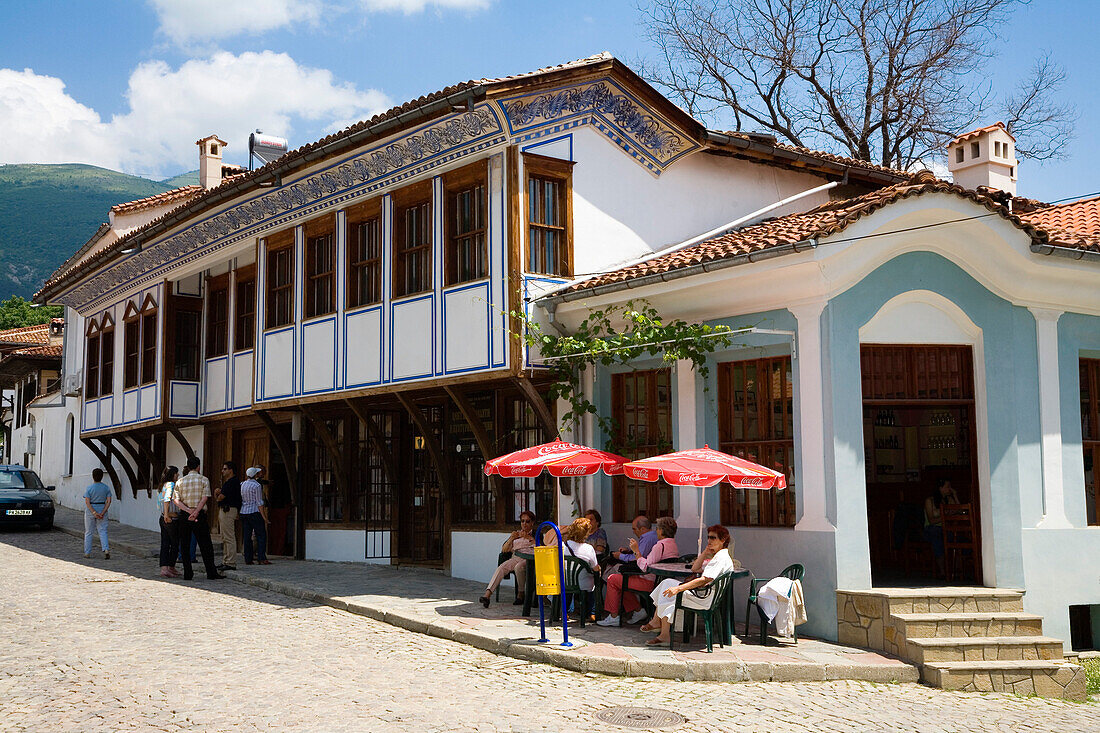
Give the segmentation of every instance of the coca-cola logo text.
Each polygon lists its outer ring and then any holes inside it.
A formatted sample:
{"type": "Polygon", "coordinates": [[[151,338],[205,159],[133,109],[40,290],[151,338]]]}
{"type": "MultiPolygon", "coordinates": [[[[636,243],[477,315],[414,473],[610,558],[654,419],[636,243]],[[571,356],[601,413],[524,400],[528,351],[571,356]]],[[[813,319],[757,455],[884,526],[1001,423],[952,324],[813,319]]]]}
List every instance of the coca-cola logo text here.
{"type": "Polygon", "coordinates": [[[764,478],[758,477],[747,477],[740,480],[740,486],[745,487],[760,487],[764,486],[766,482],[764,478]]]}
{"type": "Polygon", "coordinates": [[[583,466],[568,466],[563,468],[561,472],[563,476],[576,475],[583,475],[587,467],[583,466]]]}
{"type": "Polygon", "coordinates": [[[547,455],[562,452],[575,451],[580,449],[580,447],[570,443],[561,442],[557,443],[553,443],[548,445],[540,446],[537,452],[540,455],[547,455]]]}
{"type": "Polygon", "coordinates": [[[678,482],[688,483],[692,483],[700,481],[706,478],[704,475],[696,473],[681,473],[678,477],[678,482]]]}

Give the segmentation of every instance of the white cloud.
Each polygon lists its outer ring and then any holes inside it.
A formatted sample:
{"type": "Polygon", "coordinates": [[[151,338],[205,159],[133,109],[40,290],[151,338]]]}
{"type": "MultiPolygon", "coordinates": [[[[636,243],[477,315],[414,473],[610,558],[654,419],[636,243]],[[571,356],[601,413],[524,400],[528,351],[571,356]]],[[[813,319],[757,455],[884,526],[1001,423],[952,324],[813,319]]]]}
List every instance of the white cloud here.
{"type": "Polygon", "coordinates": [[[401,11],[407,14],[421,12],[429,5],[444,9],[454,9],[477,10],[487,8],[493,0],[359,0],[366,11],[401,11]]]}
{"type": "Polygon", "coordinates": [[[309,24],[318,21],[324,8],[320,2],[312,0],[148,0],[160,21],[159,30],[182,47],[197,42],[201,43],[243,34],[257,34],[299,23],[309,24]]]}
{"type": "Polygon", "coordinates": [[[438,9],[481,10],[490,6],[494,0],[324,0],[196,0],[147,0],[159,18],[159,31],[179,46],[186,48],[203,48],[216,41],[240,35],[257,35],[270,31],[297,25],[315,25],[327,18],[338,19],[346,12],[357,6],[365,13],[396,11],[411,14],[422,12],[430,6],[438,9]]]}
{"type": "Polygon", "coordinates": [[[267,51],[238,55],[222,52],[205,59],[190,60],[175,70],[162,61],[145,62],[131,74],[127,94],[129,110],[104,122],[97,113],[66,94],[61,79],[38,75],[31,70],[0,69],[0,139],[5,140],[0,162],[84,162],[133,173],[157,176],[194,168],[198,161],[194,141],[213,132],[229,142],[226,160],[245,161],[248,134],[257,127],[271,134],[288,136],[293,148],[314,139],[296,139],[294,133],[301,128],[335,130],[355,120],[367,118],[392,105],[386,95],[374,89],[360,90],[350,83],[337,81],[330,71],[301,66],[287,55],[267,51]]]}

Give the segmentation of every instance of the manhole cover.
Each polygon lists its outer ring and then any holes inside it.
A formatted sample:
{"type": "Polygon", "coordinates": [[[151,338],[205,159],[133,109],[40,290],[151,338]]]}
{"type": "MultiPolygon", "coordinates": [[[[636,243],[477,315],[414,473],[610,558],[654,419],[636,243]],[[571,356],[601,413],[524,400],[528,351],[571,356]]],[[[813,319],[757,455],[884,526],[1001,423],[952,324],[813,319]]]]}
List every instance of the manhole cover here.
{"type": "Polygon", "coordinates": [[[610,724],[624,727],[642,729],[666,728],[680,725],[686,722],[686,718],[673,711],[655,708],[631,707],[611,707],[599,711],[594,715],[597,719],[610,724]]]}

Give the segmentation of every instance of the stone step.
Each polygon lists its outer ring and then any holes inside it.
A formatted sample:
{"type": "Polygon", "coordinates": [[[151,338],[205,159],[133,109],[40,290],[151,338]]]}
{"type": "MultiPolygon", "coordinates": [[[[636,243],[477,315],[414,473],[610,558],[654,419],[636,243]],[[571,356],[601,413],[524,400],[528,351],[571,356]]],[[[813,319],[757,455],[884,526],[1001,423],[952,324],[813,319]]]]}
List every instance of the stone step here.
{"type": "Polygon", "coordinates": [[[924,664],[938,662],[1035,660],[1063,660],[1063,642],[1059,639],[1042,636],[1000,636],[989,637],[910,638],[905,640],[905,646],[900,656],[915,664],[924,664]]]}
{"type": "Polygon", "coordinates": [[[1011,612],[1023,610],[1023,591],[1014,589],[973,587],[929,587],[912,589],[883,589],[889,613],[1011,612]]]}
{"type": "Polygon", "coordinates": [[[887,623],[896,630],[896,635],[909,640],[917,638],[994,637],[1013,636],[1042,636],[1042,616],[1020,612],[967,612],[962,613],[906,613],[892,614],[887,623]]]}
{"type": "Polygon", "coordinates": [[[1084,669],[1080,666],[1063,661],[1043,660],[1004,660],[999,661],[930,662],[922,666],[921,677],[925,683],[947,690],[982,692],[1003,692],[1026,696],[1035,695],[1046,698],[1063,699],[1080,702],[1086,701],[1086,686],[1084,669]]]}

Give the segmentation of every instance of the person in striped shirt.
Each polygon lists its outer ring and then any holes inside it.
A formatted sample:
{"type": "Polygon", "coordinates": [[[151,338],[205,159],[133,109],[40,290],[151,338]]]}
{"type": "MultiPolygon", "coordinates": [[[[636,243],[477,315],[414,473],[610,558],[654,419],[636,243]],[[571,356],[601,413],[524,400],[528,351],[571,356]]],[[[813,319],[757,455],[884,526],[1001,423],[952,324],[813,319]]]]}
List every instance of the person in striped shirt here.
{"type": "Polygon", "coordinates": [[[267,508],[264,503],[262,486],[260,482],[264,473],[264,466],[252,466],[246,470],[247,479],[240,485],[242,502],[240,516],[243,532],[243,552],[246,565],[253,565],[253,533],[256,538],[256,563],[266,565],[271,564],[266,554],[267,525],[268,521],[267,508]]]}

